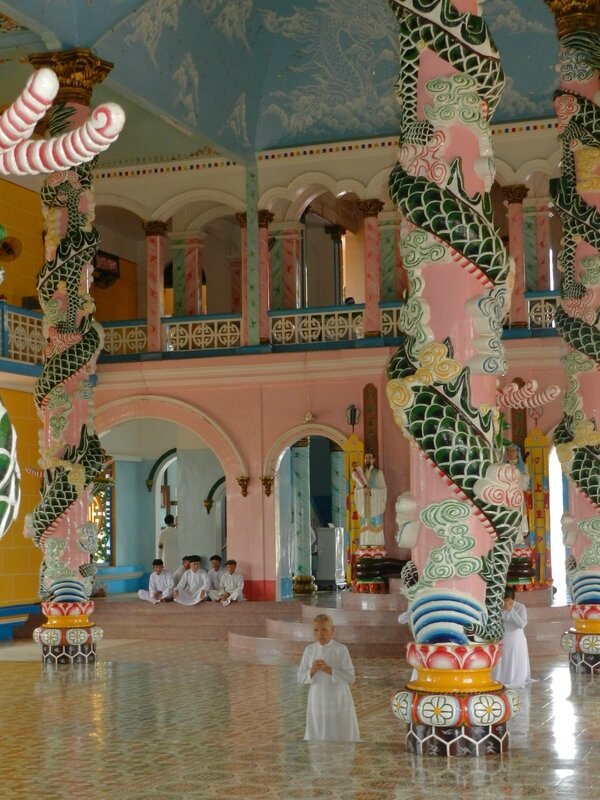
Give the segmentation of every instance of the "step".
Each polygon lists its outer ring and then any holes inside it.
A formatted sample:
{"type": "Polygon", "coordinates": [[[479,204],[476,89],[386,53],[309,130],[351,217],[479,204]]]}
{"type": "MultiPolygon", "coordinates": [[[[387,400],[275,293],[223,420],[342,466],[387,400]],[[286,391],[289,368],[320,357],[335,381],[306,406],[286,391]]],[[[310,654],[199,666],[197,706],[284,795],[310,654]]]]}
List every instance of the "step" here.
{"type": "Polygon", "coordinates": [[[325,613],[331,617],[335,626],[346,624],[355,624],[363,626],[394,625],[398,623],[399,609],[394,609],[390,610],[386,609],[372,609],[324,608],[315,606],[303,605],[302,610],[302,621],[312,621],[317,615],[325,613]]]}
{"type": "Polygon", "coordinates": [[[229,632],[243,633],[259,636],[264,634],[265,628],[264,623],[251,625],[245,624],[238,625],[232,624],[217,626],[204,626],[200,627],[190,626],[183,628],[173,626],[169,624],[160,624],[148,626],[141,626],[106,622],[99,625],[103,632],[103,638],[108,641],[126,639],[168,641],[182,641],[194,639],[201,641],[227,641],[229,632]]]}
{"type": "MultiPolygon", "coordinates": [[[[294,656],[299,660],[308,642],[300,639],[287,639],[252,636],[230,632],[229,637],[229,651],[234,658],[242,654],[251,656],[252,661],[264,661],[268,662],[288,656],[294,656]]],[[[347,646],[351,656],[404,659],[406,648],[404,644],[396,643],[378,643],[375,648],[372,643],[363,641],[356,641],[352,642],[344,642],[347,646]]]]}
{"type": "Polygon", "coordinates": [[[397,610],[399,613],[407,608],[407,601],[405,597],[399,594],[372,594],[353,592],[343,592],[340,597],[341,601],[341,607],[345,609],[378,610],[397,610]]]}
{"type": "MultiPolygon", "coordinates": [[[[408,627],[396,624],[390,625],[340,625],[335,627],[335,639],[345,644],[360,641],[378,643],[407,643],[409,639],[408,627]]],[[[266,619],[266,635],[273,638],[284,638],[297,639],[309,642],[314,640],[313,626],[311,622],[291,622],[283,620],[266,619]]]]}

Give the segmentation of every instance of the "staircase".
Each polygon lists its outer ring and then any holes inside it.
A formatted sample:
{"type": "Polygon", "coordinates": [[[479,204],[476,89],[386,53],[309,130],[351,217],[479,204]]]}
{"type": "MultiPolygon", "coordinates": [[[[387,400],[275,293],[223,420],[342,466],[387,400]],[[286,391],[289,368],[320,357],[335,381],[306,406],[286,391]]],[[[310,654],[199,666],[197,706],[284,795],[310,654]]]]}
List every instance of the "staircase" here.
{"type": "MultiPolygon", "coordinates": [[[[398,624],[398,615],[406,609],[406,601],[400,594],[374,595],[346,591],[337,593],[326,593],[283,602],[265,601],[248,601],[224,607],[217,603],[205,603],[190,607],[172,603],[154,605],[140,600],[134,594],[112,595],[97,600],[91,620],[103,630],[105,640],[210,641],[228,641],[230,654],[261,661],[283,658],[299,658],[307,643],[313,641],[313,621],[316,614],[327,613],[332,617],[335,627],[335,638],[347,645],[352,656],[404,658],[406,645],[410,639],[409,625],[398,624]]],[[[562,634],[570,627],[569,606],[535,606],[539,599],[524,593],[518,597],[528,605],[528,624],[526,632],[531,657],[562,653],[560,642],[562,634]]],[[[34,628],[46,619],[41,615],[32,615],[26,625],[15,631],[15,638],[30,639],[34,628]]]]}

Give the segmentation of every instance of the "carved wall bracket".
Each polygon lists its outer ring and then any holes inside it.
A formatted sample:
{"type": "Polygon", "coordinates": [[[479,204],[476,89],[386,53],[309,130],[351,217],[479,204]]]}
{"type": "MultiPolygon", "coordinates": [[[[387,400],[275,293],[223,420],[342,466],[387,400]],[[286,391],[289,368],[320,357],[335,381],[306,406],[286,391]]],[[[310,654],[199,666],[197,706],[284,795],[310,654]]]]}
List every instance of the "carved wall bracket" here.
{"type": "Polygon", "coordinates": [[[241,489],[241,493],[243,497],[246,497],[248,493],[248,486],[250,478],[251,477],[244,475],[236,477],[236,479],[241,489]]]}
{"type": "Polygon", "coordinates": [[[268,497],[271,495],[272,487],[274,479],[274,476],[270,475],[262,475],[260,479],[263,487],[264,494],[268,497]]]}

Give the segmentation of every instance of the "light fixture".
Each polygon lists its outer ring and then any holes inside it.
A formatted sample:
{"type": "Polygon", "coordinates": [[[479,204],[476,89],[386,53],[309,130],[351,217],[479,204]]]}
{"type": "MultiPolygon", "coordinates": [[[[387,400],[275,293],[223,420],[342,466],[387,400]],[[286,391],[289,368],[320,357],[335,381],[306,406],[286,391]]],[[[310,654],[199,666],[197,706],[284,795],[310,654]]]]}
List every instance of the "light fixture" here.
{"type": "Polygon", "coordinates": [[[354,429],[358,422],[360,418],[360,411],[353,403],[347,407],[346,412],[346,416],[348,424],[352,426],[352,433],[354,433],[354,429]]]}

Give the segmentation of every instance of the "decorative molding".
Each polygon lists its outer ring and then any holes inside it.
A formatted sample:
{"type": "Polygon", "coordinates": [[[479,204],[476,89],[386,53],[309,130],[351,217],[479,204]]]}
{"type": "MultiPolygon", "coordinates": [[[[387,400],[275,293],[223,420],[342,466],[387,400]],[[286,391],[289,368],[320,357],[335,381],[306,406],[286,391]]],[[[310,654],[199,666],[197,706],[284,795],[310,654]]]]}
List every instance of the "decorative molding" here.
{"type": "Polygon", "coordinates": [[[250,478],[248,475],[237,476],[236,480],[239,485],[241,489],[241,496],[246,497],[248,493],[248,486],[250,478]]]}
{"type": "Polygon", "coordinates": [[[246,212],[236,212],[235,217],[238,222],[240,226],[240,228],[246,228],[247,226],[247,216],[246,212]]]}

